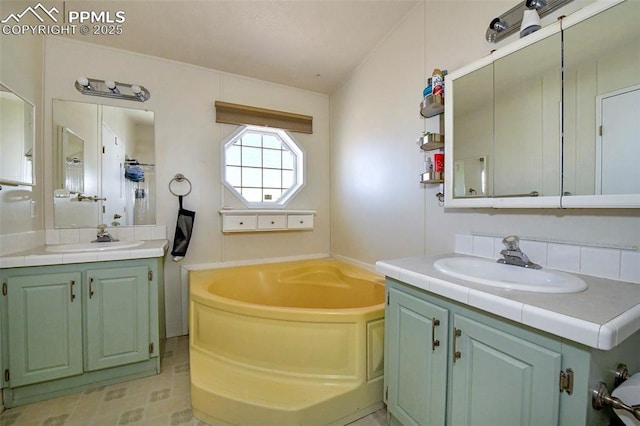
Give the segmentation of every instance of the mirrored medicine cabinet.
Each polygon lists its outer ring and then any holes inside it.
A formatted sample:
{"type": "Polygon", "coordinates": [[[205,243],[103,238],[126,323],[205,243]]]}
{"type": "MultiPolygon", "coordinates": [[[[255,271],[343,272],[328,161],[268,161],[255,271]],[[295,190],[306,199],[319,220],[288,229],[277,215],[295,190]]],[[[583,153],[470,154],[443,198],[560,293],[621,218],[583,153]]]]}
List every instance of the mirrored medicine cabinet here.
{"type": "Polygon", "coordinates": [[[155,225],[156,186],[155,177],[154,112],[96,104],[53,99],[53,137],[54,227],[62,228],[96,227],[100,222],[112,226],[155,225]]]}
{"type": "Polygon", "coordinates": [[[445,146],[445,207],[640,207],[640,60],[640,27],[635,23],[640,16],[640,2],[619,0],[612,2],[596,2],[533,34],[503,47],[487,57],[448,75],[445,108],[445,133],[451,143],[445,146]]]}
{"type": "Polygon", "coordinates": [[[33,159],[34,161],[35,123],[35,107],[29,102],[14,91],[1,83],[0,85],[0,183],[11,185],[24,185],[31,186],[35,185],[33,159]]]}

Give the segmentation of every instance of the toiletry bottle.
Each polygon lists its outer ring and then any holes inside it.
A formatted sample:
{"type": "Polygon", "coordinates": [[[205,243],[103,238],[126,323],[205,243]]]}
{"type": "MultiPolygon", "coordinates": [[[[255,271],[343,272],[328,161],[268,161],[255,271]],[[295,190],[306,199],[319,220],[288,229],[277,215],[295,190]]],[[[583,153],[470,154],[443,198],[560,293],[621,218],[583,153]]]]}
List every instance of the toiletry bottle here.
{"type": "Polygon", "coordinates": [[[443,93],[443,80],[444,82],[443,72],[439,69],[437,68],[433,70],[432,81],[432,93],[435,95],[442,95],[443,93]]]}

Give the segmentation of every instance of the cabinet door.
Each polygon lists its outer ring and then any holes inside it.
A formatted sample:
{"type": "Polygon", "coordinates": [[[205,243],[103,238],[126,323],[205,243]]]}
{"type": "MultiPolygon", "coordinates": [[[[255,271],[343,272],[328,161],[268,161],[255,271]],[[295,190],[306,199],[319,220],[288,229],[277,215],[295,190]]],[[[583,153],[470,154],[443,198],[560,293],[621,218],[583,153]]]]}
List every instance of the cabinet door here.
{"type": "Polygon", "coordinates": [[[9,364],[11,387],[15,387],[74,375],[82,373],[82,326],[81,273],[59,273],[55,274],[7,277],[9,364]]]}
{"type": "Polygon", "coordinates": [[[443,425],[445,421],[446,398],[447,342],[448,315],[447,310],[394,289],[390,289],[385,321],[387,328],[385,335],[386,356],[385,379],[388,411],[405,426],[414,425],[443,425]]]}
{"type": "Polygon", "coordinates": [[[92,270],[87,271],[86,312],[86,370],[91,371],[145,360],[149,358],[150,331],[149,324],[149,284],[147,267],[127,267],[129,268],[92,270]]]}
{"type": "Polygon", "coordinates": [[[460,357],[454,360],[453,369],[451,415],[453,425],[532,425],[554,425],[558,423],[559,398],[558,382],[561,365],[561,354],[456,314],[454,318],[454,328],[461,335],[455,337],[455,350],[460,352],[460,357]]]}

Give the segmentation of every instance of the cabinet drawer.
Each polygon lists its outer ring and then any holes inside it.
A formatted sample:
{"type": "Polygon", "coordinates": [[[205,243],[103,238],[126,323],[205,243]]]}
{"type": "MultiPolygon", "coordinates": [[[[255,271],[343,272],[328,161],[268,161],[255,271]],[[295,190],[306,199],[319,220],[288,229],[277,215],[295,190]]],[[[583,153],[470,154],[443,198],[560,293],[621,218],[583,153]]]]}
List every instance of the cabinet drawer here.
{"type": "Polygon", "coordinates": [[[301,215],[288,215],[287,220],[287,229],[313,229],[314,220],[314,216],[311,214],[303,214],[301,215]]]}
{"type": "Polygon", "coordinates": [[[249,231],[257,229],[257,220],[255,215],[225,215],[223,225],[223,231],[249,231]]]}
{"type": "Polygon", "coordinates": [[[259,215],[258,218],[258,229],[284,229],[286,224],[286,219],[285,215],[259,215]]]}

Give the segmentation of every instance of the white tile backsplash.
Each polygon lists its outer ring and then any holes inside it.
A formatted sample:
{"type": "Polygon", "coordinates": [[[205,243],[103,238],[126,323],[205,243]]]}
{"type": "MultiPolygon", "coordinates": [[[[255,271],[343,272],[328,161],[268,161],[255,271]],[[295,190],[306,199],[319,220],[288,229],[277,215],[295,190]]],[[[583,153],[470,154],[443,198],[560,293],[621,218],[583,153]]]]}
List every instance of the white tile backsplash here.
{"type": "Polygon", "coordinates": [[[612,279],[619,279],[620,271],[620,250],[591,247],[581,247],[580,272],[589,275],[612,279]]]}
{"type": "Polygon", "coordinates": [[[548,247],[547,266],[553,269],[557,269],[570,272],[579,272],[580,268],[580,246],[565,244],[549,243],[548,247]]]}
{"type": "Polygon", "coordinates": [[[478,236],[473,236],[473,240],[472,251],[473,255],[477,256],[490,258],[494,256],[495,252],[494,237],[478,236]]]}
{"type": "MultiPolygon", "coordinates": [[[[544,267],[604,278],[625,281],[640,284],[640,252],[625,248],[613,248],[597,247],[590,245],[569,244],[558,242],[549,242],[534,240],[521,239],[520,247],[533,263],[537,263],[544,267]]],[[[455,234],[455,249],[456,253],[496,259],[501,258],[499,253],[502,248],[501,238],[484,235],[475,235],[455,234]]]]}
{"type": "Polygon", "coordinates": [[[626,281],[637,283],[640,283],[640,253],[636,252],[622,251],[621,254],[620,277],[621,280],[626,281]]]}
{"type": "Polygon", "coordinates": [[[455,252],[462,254],[469,254],[469,255],[473,254],[473,236],[469,235],[461,234],[455,234],[455,252]]]}

